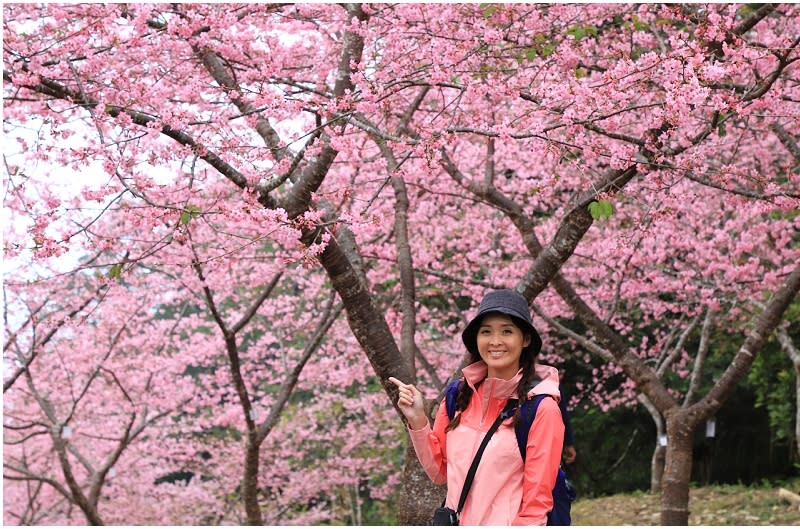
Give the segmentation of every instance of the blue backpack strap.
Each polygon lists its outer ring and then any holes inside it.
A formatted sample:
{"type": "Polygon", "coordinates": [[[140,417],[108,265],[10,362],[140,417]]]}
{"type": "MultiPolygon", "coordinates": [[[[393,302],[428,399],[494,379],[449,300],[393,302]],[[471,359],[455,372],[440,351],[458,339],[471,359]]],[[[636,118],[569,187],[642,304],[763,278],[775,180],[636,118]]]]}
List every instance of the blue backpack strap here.
{"type": "Polygon", "coordinates": [[[521,407],[519,419],[515,427],[515,431],[520,452],[523,462],[526,460],[526,451],[528,435],[533,422],[535,418],[538,407],[540,403],[544,398],[550,396],[545,394],[539,394],[530,399],[525,400],[521,407]]]}
{"type": "MultiPolygon", "coordinates": [[[[571,504],[576,498],[575,490],[566,478],[566,474],[563,468],[559,467],[553,492],[553,508],[547,515],[547,525],[571,525],[571,504]]],[[[522,404],[519,419],[515,428],[516,435],[521,455],[524,463],[525,459],[528,434],[536,414],[539,405],[544,398],[551,396],[542,394],[527,400],[522,404]]]]}
{"type": "Polygon", "coordinates": [[[459,388],[461,383],[461,379],[454,379],[447,387],[445,393],[445,403],[448,416],[451,421],[454,418],[457,398],[459,388]]]}

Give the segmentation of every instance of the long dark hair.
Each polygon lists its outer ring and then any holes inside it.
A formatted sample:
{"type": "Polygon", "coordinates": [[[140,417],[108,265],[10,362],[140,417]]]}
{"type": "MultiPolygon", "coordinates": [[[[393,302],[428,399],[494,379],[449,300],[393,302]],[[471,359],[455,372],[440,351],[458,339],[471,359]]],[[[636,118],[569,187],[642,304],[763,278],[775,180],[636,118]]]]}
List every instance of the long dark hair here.
{"type": "MultiPolygon", "coordinates": [[[[519,359],[522,376],[517,388],[517,398],[520,403],[527,398],[527,394],[536,379],[535,368],[535,361],[538,353],[530,345],[523,348],[519,359]]],[[[457,427],[460,422],[461,412],[466,409],[471,400],[473,391],[463,378],[461,382],[456,399],[455,414],[453,419],[444,430],[447,432],[457,427]]],[[[523,338],[533,339],[526,322],[513,315],[507,315],[518,329],[523,333],[523,338]]],[[[482,360],[476,347],[474,352],[467,352],[468,364],[482,360]]],[[[518,420],[520,409],[518,405],[513,421],[513,425],[518,420]]],[[[495,313],[491,312],[483,315],[482,319],[487,315],[495,313]]]]}

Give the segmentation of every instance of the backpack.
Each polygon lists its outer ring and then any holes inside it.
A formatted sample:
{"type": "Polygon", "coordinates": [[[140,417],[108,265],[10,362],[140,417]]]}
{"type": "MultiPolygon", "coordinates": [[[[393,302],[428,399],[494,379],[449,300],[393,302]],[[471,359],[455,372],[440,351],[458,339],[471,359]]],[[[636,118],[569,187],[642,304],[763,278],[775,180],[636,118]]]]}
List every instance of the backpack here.
{"type": "MultiPolygon", "coordinates": [[[[571,525],[570,511],[572,502],[576,499],[576,492],[567,479],[564,469],[559,467],[554,488],[552,492],[553,498],[553,510],[547,514],[547,525],[571,525]]],[[[520,412],[520,417],[515,427],[515,431],[518,445],[523,462],[525,461],[528,434],[533,422],[540,402],[550,395],[537,395],[523,402],[520,412]]],[[[456,399],[461,382],[459,378],[448,385],[445,395],[445,403],[448,416],[451,421],[455,415],[456,399]]]]}

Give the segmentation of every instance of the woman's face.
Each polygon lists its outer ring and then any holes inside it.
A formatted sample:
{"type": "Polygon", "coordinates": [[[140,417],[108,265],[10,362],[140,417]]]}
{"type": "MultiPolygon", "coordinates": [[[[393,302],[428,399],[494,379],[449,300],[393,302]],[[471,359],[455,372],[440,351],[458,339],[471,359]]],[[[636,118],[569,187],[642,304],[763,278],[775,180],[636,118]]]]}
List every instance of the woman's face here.
{"type": "Polygon", "coordinates": [[[519,369],[522,349],[530,343],[531,339],[523,334],[522,330],[515,325],[509,316],[501,314],[489,314],[481,321],[477,334],[477,346],[481,357],[488,367],[488,376],[507,380],[514,377],[519,369]]]}

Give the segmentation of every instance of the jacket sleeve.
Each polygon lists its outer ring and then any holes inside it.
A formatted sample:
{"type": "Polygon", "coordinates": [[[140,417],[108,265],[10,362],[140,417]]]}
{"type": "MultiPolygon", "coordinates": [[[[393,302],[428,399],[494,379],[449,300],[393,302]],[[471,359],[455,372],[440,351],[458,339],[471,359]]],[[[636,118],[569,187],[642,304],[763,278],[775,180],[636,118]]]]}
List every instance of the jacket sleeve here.
{"type": "Polygon", "coordinates": [[[546,525],[548,512],[552,510],[553,504],[552,494],[561,458],[564,435],[564,426],[558,404],[551,398],[544,398],[539,406],[527,440],[527,448],[523,479],[523,498],[519,512],[512,525],[546,525]]]}
{"type": "Polygon", "coordinates": [[[434,423],[433,430],[428,423],[422,429],[416,430],[409,429],[409,434],[414,448],[421,465],[431,480],[436,484],[445,484],[447,479],[446,437],[445,428],[450,423],[443,400],[439,407],[434,423]]]}

